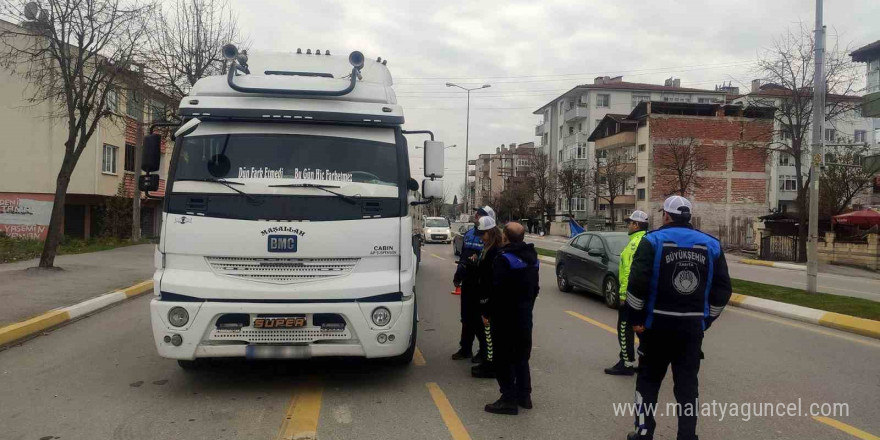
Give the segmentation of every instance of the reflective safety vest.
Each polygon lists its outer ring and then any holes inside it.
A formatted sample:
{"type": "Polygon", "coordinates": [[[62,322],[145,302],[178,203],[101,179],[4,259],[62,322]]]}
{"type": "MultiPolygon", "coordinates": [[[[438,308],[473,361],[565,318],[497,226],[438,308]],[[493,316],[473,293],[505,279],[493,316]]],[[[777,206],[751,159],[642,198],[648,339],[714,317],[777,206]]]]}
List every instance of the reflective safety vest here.
{"type": "Polygon", "coordinates": [[[619,296],[621,303],[625,302],[629,276],[634,254],[639,244],[646,233],[644,230],[640,230],[630,235],[630,241],[621,252],[619,264],[619,296]]]}

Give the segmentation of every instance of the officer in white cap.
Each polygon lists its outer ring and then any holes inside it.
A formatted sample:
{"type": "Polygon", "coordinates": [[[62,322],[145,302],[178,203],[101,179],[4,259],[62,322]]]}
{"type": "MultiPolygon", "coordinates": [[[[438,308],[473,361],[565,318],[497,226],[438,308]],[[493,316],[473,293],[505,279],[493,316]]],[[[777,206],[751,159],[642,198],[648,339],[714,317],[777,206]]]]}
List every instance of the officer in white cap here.
{"type": "Polygon", "coordinates": [[[477,291],[477,282],[478,278],[477,261],[483,250],[483,242],[478,231],[479,222],[481,218],[491,219],[494,223],[496,213],[489,205],[475,208],[474,220],[475,227],[467,231],[464,236],[460,256],[453,280],[454,285],[461,288],[461,307],[460,311],[461,327],[460,347],[452,356],[453,361],[471,358],[474,363],[480,363],[485,359],[487,348],[484,327],[481,321],[477,291]],[[479,350],[476,356],[472,356],[472,348],[475,337],[479,343],[479,350]]]}
{"type": "Polygon", "coordinates": [[[636,383],[635,404],[635,431],[628,434],[627,440],[652,440],[656,424],[652,408],[656,407],[659,390],[664,377],[671,363],[674,383],[674,395],[679,405],[677,440],[697,440],[696,431],[698,408],[698,373],[702,356],[701,348],[704,332],[720,314],[731,297],[731,284],[725,259],[719,240],[696,229],[691,225],[692,204],[682,196],[673,196],[666,199],[663,205],[663,226],[646,234],[637,248],[631,267],[626,299],[628,318],[639,338],[639,367],[636,383]]]}
{"type": "Polygon", "coordinates": [[[640,210],[635,210],[626,221],[630,240],[620,254],[618,277],[619,281],[619,293],[620,307],[618,307],[618,323],[617,330],[620,349],[619,360],[615,365],[604,370],[605,374],[631,376],[635,373],[634,333],[627,317],[627,309],[625,305],[630,268],[636,250],[643,237],[648,229],[648,217],[646,213],[640,210]]]}

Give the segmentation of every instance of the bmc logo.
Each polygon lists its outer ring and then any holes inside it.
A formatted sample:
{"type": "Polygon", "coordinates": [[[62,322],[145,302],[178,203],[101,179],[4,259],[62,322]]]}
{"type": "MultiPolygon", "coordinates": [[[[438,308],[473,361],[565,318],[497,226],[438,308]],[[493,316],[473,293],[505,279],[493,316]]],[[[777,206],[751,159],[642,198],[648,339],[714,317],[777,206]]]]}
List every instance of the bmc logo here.
{"type": "Polygon", "coordinates": [[[297,252],[297,244],[298,236],[294,235],[269,235],[267,248],[268,252],[297,252]]]}

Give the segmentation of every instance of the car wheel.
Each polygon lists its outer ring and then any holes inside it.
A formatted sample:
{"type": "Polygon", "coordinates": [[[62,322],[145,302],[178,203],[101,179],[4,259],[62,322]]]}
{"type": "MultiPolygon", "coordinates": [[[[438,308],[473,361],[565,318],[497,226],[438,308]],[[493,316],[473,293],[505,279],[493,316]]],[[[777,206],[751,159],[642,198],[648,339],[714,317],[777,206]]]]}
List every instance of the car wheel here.
{"type": "Polygon", "coordinates": [[[557,284],[560,291],[565,292],[570,292],[574,289],[567,277],[564,266],[557,266],[557,284]]]}
{"type": "Polygon", "coordinates": [[[613,309],[617,309],[620,305],[619,296],[619,285],[617,280],[610,276],[607,276],[604,281],[603,286],[603,294],[606,306],[613,309]]]}

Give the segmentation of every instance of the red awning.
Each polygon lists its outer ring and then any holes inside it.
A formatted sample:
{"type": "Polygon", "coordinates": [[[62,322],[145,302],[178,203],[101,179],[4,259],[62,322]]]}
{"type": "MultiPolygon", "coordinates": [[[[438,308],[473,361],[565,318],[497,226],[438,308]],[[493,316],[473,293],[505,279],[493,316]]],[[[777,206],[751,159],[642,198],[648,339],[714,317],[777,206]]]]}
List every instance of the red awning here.
{"type": "Polygon", "coordinates": [[[832,217],[832,222],[838,224],[870,227],[876,225],[880,225],[880,213],[871,209],[863,209],[863,210],[847,213],[832,217]]]}

